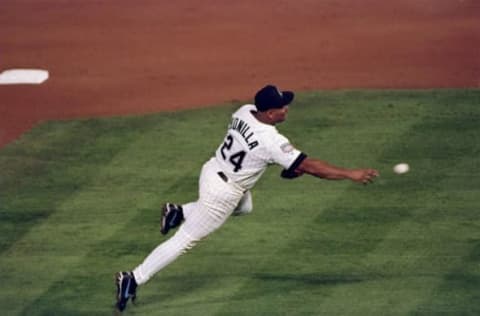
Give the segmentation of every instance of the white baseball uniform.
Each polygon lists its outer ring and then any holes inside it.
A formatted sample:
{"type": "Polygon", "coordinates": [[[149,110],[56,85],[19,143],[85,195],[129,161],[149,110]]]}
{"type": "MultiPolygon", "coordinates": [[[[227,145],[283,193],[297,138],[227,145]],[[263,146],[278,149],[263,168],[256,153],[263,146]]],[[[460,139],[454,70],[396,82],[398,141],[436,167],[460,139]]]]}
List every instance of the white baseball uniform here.
{"type": "Polygon", "coordinates": [[[133,273],[138,284],[142,284],[148,281],[152,276],[193,246],[200,240],[220,227],[230,215],[247,213],[251,211],[252,205],[250,190],[255,184],[270,164],[277,164],[287,169],[295,169],[303,160],[306,156],[290,144],[287,138],[280,134],[275,127],[258,121],[253,114],[256,110],[255,105],[247,104],[238,109],[232,116],[224,142],[217,149],[215,155],[203,165],[199,181],[199,200],[183,205],[185,221],[174,235],[154,249],[140,265],[134,269],[133,273]]]}

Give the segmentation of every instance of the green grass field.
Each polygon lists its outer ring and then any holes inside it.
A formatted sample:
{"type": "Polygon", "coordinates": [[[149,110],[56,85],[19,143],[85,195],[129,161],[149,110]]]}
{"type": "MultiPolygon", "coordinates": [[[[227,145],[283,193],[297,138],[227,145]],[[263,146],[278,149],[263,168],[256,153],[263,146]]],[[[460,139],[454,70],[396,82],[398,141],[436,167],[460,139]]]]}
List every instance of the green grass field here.
{"type": "MultiPolygon", "coordinates": [[[[337,91],[300,94],[290,109],[289,120],[278,128],[300,149],[313,156],[347,167],[375,167],[382,175],[374,185],[364,186],[345,181],[326,181],[306,176],[293,181],[279,178],[280,167],[271,167],[253,190],[254,212],[248,216],[232,218],[219,230],[160,273],[138,291],[138,305],[127,307],[126,315],[480,315],[480,90],[429,90],[425,91],[337,91]],[[394,175],[391,167],[398,162],[409,162],[412,171],[404,175],[394,175]]],[[[159,207],[164,201],[187,202],[196,198],[199,168],[222,141],[230,114],[239,104],[229,104],[208,109],[119,118],[48,122],[38,126],[18,140],[0,150],[0,303],[2,315],[113,315],[115,271],[133,269],[164,237],[159,234],[159,207]]]]}

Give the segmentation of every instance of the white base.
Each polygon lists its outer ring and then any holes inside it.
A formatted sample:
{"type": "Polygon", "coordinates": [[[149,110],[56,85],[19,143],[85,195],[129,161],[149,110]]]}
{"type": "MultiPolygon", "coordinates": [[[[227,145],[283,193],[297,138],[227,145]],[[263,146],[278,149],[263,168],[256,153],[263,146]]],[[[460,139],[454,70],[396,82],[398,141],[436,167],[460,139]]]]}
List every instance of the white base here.
{"type": "Polygon", "coordinates": [[[3,84],[41,84],[49,78],[49,74],[47,70],[33,69],[12,69],[4,71],[0,74],[0,85],[3,84]]]}

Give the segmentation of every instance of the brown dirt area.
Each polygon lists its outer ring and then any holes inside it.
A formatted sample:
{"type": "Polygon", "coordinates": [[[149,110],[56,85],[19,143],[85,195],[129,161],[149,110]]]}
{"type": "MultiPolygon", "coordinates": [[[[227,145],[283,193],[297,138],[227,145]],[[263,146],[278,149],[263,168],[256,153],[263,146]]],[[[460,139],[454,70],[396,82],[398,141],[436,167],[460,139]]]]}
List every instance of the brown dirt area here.
{"type": "Polygon", "coordinates": [[[13,68],[39,68],[49,70],[51,79],[41,85],[0,85],[0,147],[10,142],[37,123],[43,120],[156,112],[175,109],[199,107],[237,99],[249,100],[257,89],[267,83],[277,84],[281,88],[295,90],[359,88],[479,88],[480,81],[480,2],[475,0],[399,0],[395,1],[373,0],[286,0],[242,1],[220,0],[130,1],[2,0],[0,15],[0,71],[13,68]]]}

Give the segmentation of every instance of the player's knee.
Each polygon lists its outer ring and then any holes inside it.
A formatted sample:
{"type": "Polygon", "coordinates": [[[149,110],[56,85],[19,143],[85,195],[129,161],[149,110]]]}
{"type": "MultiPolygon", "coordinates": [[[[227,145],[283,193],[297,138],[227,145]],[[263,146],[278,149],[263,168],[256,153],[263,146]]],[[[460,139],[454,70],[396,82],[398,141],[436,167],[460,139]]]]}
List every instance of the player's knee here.
{"type": "Polygon", "coordinates": [[[184,231],[181,226],[181,228],[177,232],[172,238],[176,238],[176,246],[180,249],[182,253],[186,253],[188,251],[196,245],[200,239],[192,237],[192,235],[184,231]]]}
{"type": "Polygon", "coordinates": [[[237,207],[233,212],[232,215],[236,216],[245,215],[251,213],[253,209],[253,204],[251,195],[250,191],[247,191],[240,201],[237,207]]]}

